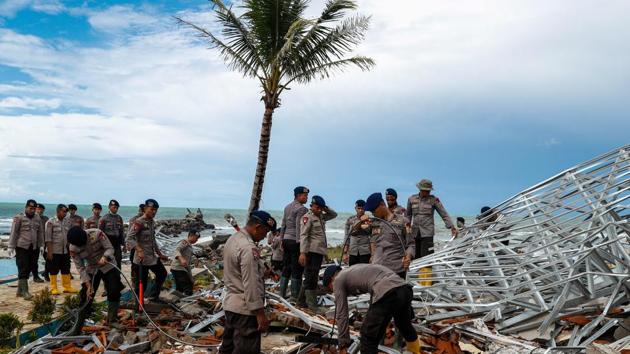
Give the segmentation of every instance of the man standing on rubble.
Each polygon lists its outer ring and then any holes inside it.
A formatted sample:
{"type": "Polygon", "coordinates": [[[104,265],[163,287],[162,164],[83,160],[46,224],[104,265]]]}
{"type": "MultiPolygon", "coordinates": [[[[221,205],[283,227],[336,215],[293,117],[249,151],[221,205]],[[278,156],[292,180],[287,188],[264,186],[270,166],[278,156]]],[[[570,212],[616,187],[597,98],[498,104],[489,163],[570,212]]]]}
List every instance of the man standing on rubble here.
{"type": "Polygon", "coordinates": [[[192,273],[193,261],[193,246],[198,240],[200,236],[198,231],[193,230],[189,232],[187,238],[180,241],[175,249],[174,258],[171,268],[171,272],[176,286],[176,290],[188,296],[192,295],[194,282],[192,273]]]}
{"type": "Polygon", "coordinates": [[[114,250],[106,235],[102,231],[93,228],[86,230],[76,226],[70,229],[67,234],[70,254],[77,270],[79,271],[82,284],[81,290],[79,295],[80,301],[78,318],[70,332],[73,336],[79,335],[84,322],[91,312],[91,306],[97,290],[102,279],[107,292],[108,310],[107,320],[110,327],[117,327],[120,296],[120,274],[110,263],[115,261],[114,250]]]}
{"type": "Polygon", "coordinates": [[[37,204],[35,200],[30,199],[26,203],[24,213],[20,213],[14,217],[9,240],[9,256],[15,254],[18,273],[18,287],[16,296],[29,300],[32,298],[28,290],[28,281],[32,267],[32,263],[38,261],[40,249],[43,245],[44,241],[41,219],[35,212],[37,204]]]}
{"type": "Polygon", "coordinates": [[[289,281],[291,278],[291,299],[297,302],[302,284],[302,277],[304,269],[299,263],[299,253],[300,255],[298,225],[302,217],[308,210],[304,205],[308,199],[309,189],[302,186],[294,188],[294,200],[285,207],[281,227],[280,234],[282,241],[282,247],[284,252],[283,261],[283,268],[280,283],[280,296],[286,298],[286,292],[289,281]]]}
{"type": "Polygon", "coordinates": [[[386,205],[381,193],[374,193],[366,199],[365,211],[370,211],[377,220],[370,221],[370,219],[367,215],[363,215],[360,220],[353,228],[366,228],[371,231],[372,263],[382,265],[390,269],[404,279],[406,278],[406,272],[415,253],[415,244],[411,235],[407,233],[405,217],[401,215],[392,213],[386,205]],[[364,222],[369,222],[368,226],[364,222]]]}
{"type": "Polygon", "coordinates": [[[276,232],[276,222],[267,212],[259,210],[251,213],[245,227],[228,238],[224,250],[224,272],[225,294],[223,301],[223,308],[225,312],[226,325],[219,353],[259,354],[261,346],[261,333],[267,331],[269,324],[264,311],[264,298],[265,294],[264,281],[264,267],[256,243],[265,238],[268,232],[276,232]]]}
{"type": "Polygon", "coordinates": [[[345,269],[335,265],[330,266],[325,270],[323,278],[323,285],[330,291],[334,293],[335,302],[336,324],[338,328],[339,354],[345,354],[351,343],[349,332],[348,296],[355,296],[367,293],[371,295],[370,306],[364,319],[360,334],[360,353],[365,354],[378,353],[378,346],[385,334],[386,329],[393,316],[395,324],[407,343],[406,350],[415,354],[420,354],[420,344],[418,336],[412,324],[414,314],[411,304],[413,297],[412,287],[388,268],[378,264],[359,264],[345,269]]]}
{"type": "Polygon", "coordinates": [[[98,228],[99,226],[99,222],[101,218],[102,206],[100,203],[93,203],[92,207],[92,211],[93,215],[91,217],[87,218],[84,225],[85,229],[98,228]]]}
{"type": "Polygon", "coordinates": [[[127,248],[136,250],[135,251],[132,267],[136,267],[137,277],[135,285],[136,293],[139,293],[139,286],[140,282],[145,286],[147,285],[149,269],[155,276],[155,285],[153,292],[150,296],[153,301],[160,302],[159,296],[163,284],[167,276],[167,272],[161,261],[169,258],[162,254],[157,244],[155,236],[155,225],[154,218],[157,213],[159,206],[158,202],[152,198],[145,201],[144,215],[135,220],[131,226],[130,224],[127,240],[127,248]]]}
{"type": "Polygon", "coordinates": [[[313,196],[309,211],[301,218],[300,233],[300,251],[299,262],[301,266],[305,267],[303,287],[307,305],[310,310],[317,312],[318,310],[316,290],[319,277],[319,272],[324,258],[327,253],[326,222],[337,217],[337,213],[331,208],[327,206],[324,199],[320,196],[313,196]]]}
{"type": "Polygon", "coordinates": [[[371,258],[370,239],[370,232],[361,228],[353,228],[353,227],[365,213],[365,200],[357,200],[355,203],[355,208],[356,214],[347,219],[345,226],[345,239],[343,249],[343,261],[351,266],[355,264],[364,263],[369,263],[371,258]]]}

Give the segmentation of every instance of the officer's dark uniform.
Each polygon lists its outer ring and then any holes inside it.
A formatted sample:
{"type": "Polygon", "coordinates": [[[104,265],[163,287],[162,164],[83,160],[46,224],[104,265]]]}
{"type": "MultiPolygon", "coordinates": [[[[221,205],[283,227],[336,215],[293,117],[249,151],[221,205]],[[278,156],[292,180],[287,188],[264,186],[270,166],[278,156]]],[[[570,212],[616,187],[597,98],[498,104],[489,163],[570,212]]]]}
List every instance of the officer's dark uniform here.
{"type": "MultiPolygon", "coordinates": [[[[349,264],[350,266],[361,263],[369,263],[371,256],[371,249],[370,245],[371,233],[369,230],[358,227],[359,228],[354,228],[355,224],[359,221],[360,216],[357,214],[348,218],[345,225],[344,253],[349,254],[349,264]]],[[[355,204],[355,209],[359,208],[363,209],[365,206],[365,200],[357,200],[355,204]]]]}
{"type": "Polygon", "coordinates": [[[192,274],[193,248],[188,239],[183,239],[178,244],[175,250],[173,262],[171,266],[171,272],[175,281],[176,286],[176,290],[181,292],[186,295],[192,295],[194,282],[192,274]],[[186,260],[186,266],[182,266],[182,260],[186,260]]]}
{"type": "Polygon", "coordinates": [[[98,215],[94,215],[94,214],[85,220],[84,227],[85,229],[98,228],[99,228],[99,222],[102,217],[100,214],[100,211],[102,211],[102,205],[99,203],[93,203],[92,207],[93,211],[96,210],[94,209],[99,210],[99,214],[98,215]]]}
{"type": "MultiPolygon", "coordinates": [[[[98,228],[106,234],[115,251],[115,258],[117,266],[121,269],[122,253],[121,247],[122,248],[124,244],[124,224],[121,216],[110,211],[99,220],[98,228]]],[[[115,200],[111,200],[108,205],[119,207],[119,203],[115,200]]]]}
{"type": "MultiPolygon", "coordinates": [[[[44,242],[44,236],[41,219],[33,210],[32,214],[26,212],[16,215],[13,220],[9,242],[9,246],[10,252],[14,251],[16,256],[16,263],[18,270],[18,289],[16,295],[30,300],[31,296],[28,290],[28,279],[34,264],[39,259],[39,251],[44,242]]],[[[31,207],[34,209],[37,205],[36,201],[32,200],[28,200],[26,204],[26,209],[31,207]]]]}
{"type": "MultiPolygon", "coordinates": [[[[39,277],[38,265],[39,267],[39,255],[38,258],[34,263],[33,261],[31,270],[34,282],[40,283],[45,281],[39,277]]],[[[49,218],[43,214],[45,210],[45,205],[37,203],[37,207],[36,212],[39,215],[42,222],[42,230],[45,230],[45,225],[49,218]]],[[[48,281],[48,272],[45,264],[44,266],[44,270],[43,274],[46,281],[48,281]]],[[[42,254],[45,262],[46,258],[45,251],[43,251],[42,254]]]]}
{"type": "Polygon", "coordinates": [[[280,282],[281,296],[285,296],[289,279],[291,279],[291,297],[296,301],[302,285],[302,277],[304,269],[299,263],[299,255],[300,251],[299,246],[299,223],[303,215],[307,213],[308,209],[297,200],[298,194],[309,193],[309,189],[301,186],[294,189],[294,195],[297,198],[285,207],[281,226],[280,235],[282,239],[282,244],[284,252],[283,259],[283,268],[280,282]]]}

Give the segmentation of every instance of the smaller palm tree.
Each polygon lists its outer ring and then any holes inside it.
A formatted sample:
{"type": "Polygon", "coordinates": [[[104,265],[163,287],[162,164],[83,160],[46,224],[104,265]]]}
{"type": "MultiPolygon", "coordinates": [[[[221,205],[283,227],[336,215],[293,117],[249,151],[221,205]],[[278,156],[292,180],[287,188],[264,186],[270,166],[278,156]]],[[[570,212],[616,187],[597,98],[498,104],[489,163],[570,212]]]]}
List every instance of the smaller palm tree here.
{"type": "Polygon", "coordinates": [[[358,9],[354,0],[328,0],[320,16],[314,19],[305,18],[304,13],[308,5],[309,0],[245,0],[240,7],[243,14],[237,15],[220,0],[211,0],[215,5],[214,10],[221,29],[220,35],[216,35],[209,30],[181,18],[176,17],[179,23],[191,28],[210,43],[220,54],[230,69],[241,73],[246,77],[256,78],[260,83],[263,93],[264,111],[259,146],[258,160],[249,208],[250,212],[259,208],[263,188],[270,141],[273,112],[280,106],[280,95],[294,83],[306,84],[316,79],[323,79],[352,66],[367,71],[375,65],[371,58],[360,56],[346,57],[363,40],[371,18],[360,15],[345,18],[346,12],[358,9]]]}

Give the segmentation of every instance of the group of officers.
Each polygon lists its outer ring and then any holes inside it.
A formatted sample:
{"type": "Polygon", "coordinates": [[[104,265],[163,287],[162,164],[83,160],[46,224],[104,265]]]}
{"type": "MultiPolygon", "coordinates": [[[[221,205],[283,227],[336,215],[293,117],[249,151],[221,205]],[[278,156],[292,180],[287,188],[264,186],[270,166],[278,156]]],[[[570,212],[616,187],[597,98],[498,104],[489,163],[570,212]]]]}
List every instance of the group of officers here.
{"type": "MultiPolygon", "coordinates": [[[[397,192],[390,188],[385,194],[375,193],[355,203],[356,214],[346,221],[343,259],[350,267],[330,266],[325,270],[322,283],[324,289],[334,293],[340,353],[344,353],[350,344],[347,297],[367,293],[372,294],[371,305],[361,327],[361,353],[375,353],[392,318],[406,343],[406,349],[413,353],[420,353],[419,339],[411,323],[414,313],[411,307],[412,289],[405,279],[411,260],[433,253],[434,211],[438,213],[456,238],[458,231],[439,199],[430,193],[433,188],[432,181],[422,179],[417,185],[420,192],[409,197],[406,209],[397,204],[397,192]]],[[[10,252],[15,252],[19,281],[17,295],[29,299],[28,280],[31,271],[38,280],[36,263],[43,246],[51,291],[58,294],[56,278],[61,271],[63,292],[76,293],[70,283],[70,259],[81,275],[81,310],[72,332],[77,335],[90,312],[94,295],[102,279],[106,288],[108,304],[108,323],[115,328],[122,284],[120,278],[122,252],[126,246],[132,260],[132,277],[137,295],[141,283],[146,285],[149,271],[155,274],[153,293],[145,295],[156,302],[167,274],[162,262],[169,258],[160,251],[155,236],[155,217],[160,205],[153,199],[148,199],[130,221],[126,236],[122,218],[117,214],[119,205],[115,200],[110,201],[108,214],[100,217],[101,207],[97,202],[93,206],[93,216],[85,220],[76,214],[76,206],[57,205],[55,217],[47,220],[43,214],[43,206],[32,200],[27,201],[24,212],[14,218],[9,244],[10,252]]],[[[264,278],[268,275],[257,244],[266,237],[274,250],[273,259],[275,268],[282,268],[279,294],[285,298],[289,289],[292,302],[318,313],[317,294],[320,268],[327,253],[326,222],[338,216],[321,196],[312,196],[308,210],[304,205],[309,201],[309,189],[301,186],[294,189],[294,200],[285,207],[280,229],[270,213],[260,210],[250,212],[246,225],[229,238],[224,247],[224,273],[225,293],[223,301],[226,323],[220,353],[259,353],[261,333],[268,329],[269,323],[265,313],[265,291],[264,278]]],[[[192,232],[178,244],[171,269],[178,290],[192,294],[192,246],[199,238],[198,232],[192,232]]]]}

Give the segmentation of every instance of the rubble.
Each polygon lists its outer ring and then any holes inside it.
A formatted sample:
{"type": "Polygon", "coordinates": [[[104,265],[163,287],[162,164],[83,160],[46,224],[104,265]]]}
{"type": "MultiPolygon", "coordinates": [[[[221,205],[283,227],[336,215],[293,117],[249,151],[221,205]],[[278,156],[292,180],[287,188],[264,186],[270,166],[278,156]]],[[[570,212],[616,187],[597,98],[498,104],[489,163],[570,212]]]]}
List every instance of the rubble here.
{"type": "Polygon", "coordinates": [[[160,229],[163,234],[171,236],[179,236],[182,232],[199,231],[210,229],[215,229],[214,225],[206,223],[203,218],[203,214],[199,208],[196,212],[189,211],[191,210],[187,208],[188,214],[182,219],[162,219],[156,221],[156,229],[160,229]]]}

